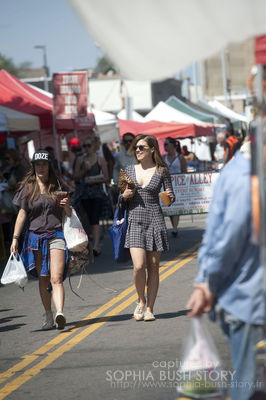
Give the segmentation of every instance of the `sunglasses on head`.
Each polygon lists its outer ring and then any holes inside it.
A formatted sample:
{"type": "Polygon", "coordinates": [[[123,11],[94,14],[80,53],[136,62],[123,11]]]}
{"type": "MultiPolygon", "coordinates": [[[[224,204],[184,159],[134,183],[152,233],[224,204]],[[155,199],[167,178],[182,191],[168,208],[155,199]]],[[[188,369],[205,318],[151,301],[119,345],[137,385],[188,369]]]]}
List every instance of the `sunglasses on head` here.
{"type": "Polygon", "coordinates": [[[90,148],[92,145],[92,144],[87,143],[89,144],[84,144],[83,147],[86,148],[86,147],[90,148]]]}
{"type": "Polygon", "coordinates": [[[143,151],[150,148],[149,147],[149,146],[140,145],[136,145],[135,147],[134,145],[134,151],[140,150],[138,151],[143,151]]]}

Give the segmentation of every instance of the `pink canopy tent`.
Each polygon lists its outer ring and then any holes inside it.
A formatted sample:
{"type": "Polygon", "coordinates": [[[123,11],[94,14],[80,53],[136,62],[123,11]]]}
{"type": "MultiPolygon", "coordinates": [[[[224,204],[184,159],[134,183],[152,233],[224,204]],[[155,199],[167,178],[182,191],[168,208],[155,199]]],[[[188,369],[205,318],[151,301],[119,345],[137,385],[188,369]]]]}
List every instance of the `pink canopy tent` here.
{"type": "Polygon", "coordinates": [[[152,135],[159,139],[163,139],[167,137],[180,138],[178,139],[186,138],[190,138],[204,136],[213,136],[214,132],[213,127],[205,125],[186,124],[182,123],[172,122],[168,123],[157,121],[142,122],[138,122],[130,120],[119,120],[119,131],[121,138],[125,132],[130,132],[135,135],[139,134],[152,135]]]}

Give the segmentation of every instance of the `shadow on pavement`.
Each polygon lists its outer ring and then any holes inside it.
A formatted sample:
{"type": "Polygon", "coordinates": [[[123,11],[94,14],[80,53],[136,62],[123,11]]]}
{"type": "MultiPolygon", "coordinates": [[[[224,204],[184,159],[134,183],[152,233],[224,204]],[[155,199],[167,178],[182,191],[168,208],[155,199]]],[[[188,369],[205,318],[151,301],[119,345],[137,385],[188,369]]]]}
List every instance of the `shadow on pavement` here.
{"type": "Polygon", "coordinates": [[[19,315],[17,316],[11,316],[4,318],[0,319],[0,324],[6,323],[11,321],[16,318],[19,318],[26,317],[26,315],[19,315]]]}
{"type": "Polygon", "coordinates": [[[18,329],[23,326],[27,324],[23,323],[21,324],[17,324],[11,325],[0,327],[0,332],[5,332],[18,329]]]}
{"type": "MultiPolygon", "coordinates": [[[[82,321],[72,321],[66,324],[66,326],[70,326],[74,325],[73,329],[74,328],[78,328],[88,326],[96,323],[111,322],[118,322],[132,319],[132,314],[125,314],[121,315],[117,315],[108,317],[104,317],[89,319],[82,321]]],[[[71,328],[67,330],[67,331],[71,331],[71,328]]]]}
{"type": "Polygon", "coordinates": [[[175,318],[186,315],[189,310],[179,310],[181,311],[173,312],[166,313],[160,314],[156,314],[156,319],[168,319],[175,318]]]}
{"type": "Polygon", "coordinates": [[[4,312],[11,311],[14,309],[0,309],[0,312],[4,312]]]}
{"type": "MultiPolygon", "coordinates": [[[[132,313],[128,314],[118,315],[108,317],[104,317],[89,319],[82,321],[72,321],[67,323],[66,326],[70,326],[74,325],[74,328],[79,328],[91,325],[96,323],[111,322],[119,322],[133,319],[133,317],[132,313]]],[[[180,311],[160,314],[156,314],[156,319],[165,319],[176,318],[187,314],[188,310],[178,310],[180,311]]],[[[71,328],[70,328],[66,331],[70,331],[73,329],[71,328]]]]}

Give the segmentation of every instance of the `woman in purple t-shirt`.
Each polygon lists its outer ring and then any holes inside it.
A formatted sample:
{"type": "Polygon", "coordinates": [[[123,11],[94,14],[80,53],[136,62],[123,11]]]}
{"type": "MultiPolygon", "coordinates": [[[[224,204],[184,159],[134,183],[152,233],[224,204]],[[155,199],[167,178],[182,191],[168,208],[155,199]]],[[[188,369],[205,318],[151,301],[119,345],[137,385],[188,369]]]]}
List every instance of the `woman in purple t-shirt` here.
{"type": "Polygon", "coordinates": [[[28,229],[24,235],[24,241],[21,256],[27,271],[33,273],[37,271],[39,282],[39,289],[41,298],[45,311],[45,319],[42,328],[44,330],[53,328],[54,324],[53,314],[51,308],[51,288],[52,286],[53,300],[56,310],[55,322],[58,329],[64,329],[66,321],[63,311],[64,301],[64,292],[63,281],[66,276],[67,270],[68,253],[62,229],[62,215],[64,210],[69,217],[72,212],[71,204],[66,192],[56,193],[61,190],[59,182],[52,166],[50,155],[46,150],[40,150],[34,153],[30,170],[21,183],[13,201],[20,209],[16,220],[12,242],[10,250],[13,254],[18,252],[18,240],[27,219],[28,229]]]}

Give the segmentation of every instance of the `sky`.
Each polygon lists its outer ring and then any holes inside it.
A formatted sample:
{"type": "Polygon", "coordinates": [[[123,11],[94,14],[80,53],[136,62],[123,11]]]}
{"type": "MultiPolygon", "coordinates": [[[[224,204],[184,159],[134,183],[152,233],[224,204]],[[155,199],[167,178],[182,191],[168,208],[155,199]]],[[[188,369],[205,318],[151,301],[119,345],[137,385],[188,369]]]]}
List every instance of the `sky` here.
{"type": "Polygon", "coordinates": [[[43,50],[33,48],[37,45],[45,45],[47,54],[47,63],[51,73],[69,71],[74,69],[95,67],[97,61],[103,54],[100,49],[89,35],[67,0],[0,0],[0,53],[11,59],[17,64],[25,61],[32,62],[31,67],[35,68],[43,66],[43,50]]]}

